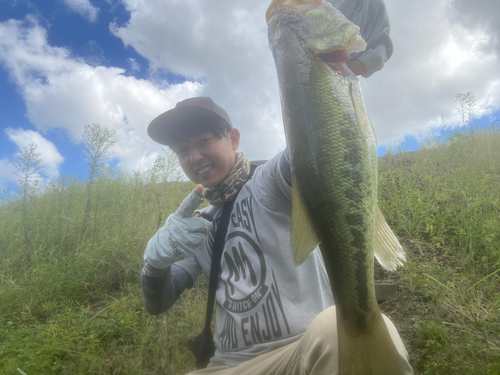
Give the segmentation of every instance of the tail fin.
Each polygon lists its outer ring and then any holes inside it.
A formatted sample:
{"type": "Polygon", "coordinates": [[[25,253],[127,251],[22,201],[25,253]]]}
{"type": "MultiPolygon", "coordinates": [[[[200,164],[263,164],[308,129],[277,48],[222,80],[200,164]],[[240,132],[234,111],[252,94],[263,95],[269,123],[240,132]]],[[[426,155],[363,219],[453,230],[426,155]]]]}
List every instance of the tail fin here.
{"type": "Polygon", "coordinates": [[[345,324],[349,321],[340,317],[340,309],[337,309],[337,323],[339,343],[339,375],[401,375],[405,373],[401,357],[390,335],[380,311],[374,312],[372,323],[368,329],[363,333],[353,334],[353,330],[348,328],[345,324]]]}

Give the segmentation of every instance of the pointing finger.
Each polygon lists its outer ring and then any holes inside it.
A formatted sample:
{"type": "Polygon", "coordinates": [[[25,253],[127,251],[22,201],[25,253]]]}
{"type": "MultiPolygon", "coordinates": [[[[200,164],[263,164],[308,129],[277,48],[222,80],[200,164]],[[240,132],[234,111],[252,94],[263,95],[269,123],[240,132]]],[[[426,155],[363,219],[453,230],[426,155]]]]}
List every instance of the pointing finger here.
{"type": "Polygon", "coordinates": [[[196,190],[200,185],[198,185],[196,189],[194,189],[190,195],[184,199],[179,208],[176,212],[175,215],[182,217],[192,217],[194,212],[202,202],[206,199],[202,196],[201,197],[197,195],[196,190]]]}
{"type": "Polygon", "coordinates": [[[198,196],[198,197],[202,197],[203,193],[203,189],[204,189],[203,185],[199,184],[198,184],[194,190],[195,192],[198,196]]]}

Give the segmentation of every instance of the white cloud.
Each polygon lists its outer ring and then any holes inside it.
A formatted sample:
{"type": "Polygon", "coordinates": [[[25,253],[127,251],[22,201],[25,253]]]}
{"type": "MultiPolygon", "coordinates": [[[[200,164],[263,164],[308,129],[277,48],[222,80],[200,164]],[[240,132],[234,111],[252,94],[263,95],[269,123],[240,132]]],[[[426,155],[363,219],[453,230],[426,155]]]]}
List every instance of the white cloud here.
{"type": "Polygon", "coordinates": [[[460,123],[454,100],[457,93],[474,92],[478,100],[477,114],[487,114],[500,107],[500,92],[493,90],[500,78],[497,55],[492,51],[488,54],[483,53],[481,41],[485,34],[467,29],[447,16],[449,11],[446,1],[424,0],[418,2],[403,2],[395,0],[385,0],[391,19],[391,33],[395,46],[395,53],[384,69],[367,80],[362,80],[367,109],[377,130],[378,140],[389,144],[391,139],[408,135],[420,136],[427,134],[431,127],[440,126],[442,114],[448,125],[456,125],[460,123]]]}
{"type": "MultiPolygon", "coordinates": [[[[124,69],[88,65],[83,60],[73,57],[67,49],[49,46],[46,31],[33,17],[27,17],[25,21],[10,20],[0,24],[0,63],[5,66],[11,78],[17,85],[27,107],[27,117],[41,131],[57,128],[65,129],[76,144],[80,141],[84,125],[98,123],[116,131],[117,141],[114,151],[122,167],[129,170],[137,167],[144,145],[146,149],[146,161],[153,160],[157,153],[161,151],[161,146],[150,140],[146,132],[146,127],[152,119],[164,111],[174,106],[178,100],[199,94],[202,89],[201,83],[189,82],[172,85],[162,82],[154,83],[124,75],[124,69]]],[[[147,169],[150,165],[144,162],[142,166],[147,169]]]]}
{"type": "Polygon", "coordinates": [[[481,33],[485,36],[482,39],[485,54],[494,51],[498,55],[500,52],[500,25],[498,21],[498,14],[500,14],[500,2],[497,0],[477,0],[472,2],[468,0],[450,0],[448,3],[448,11],[450,20],[461,25],[468,30],[481,33]]]}
{"type": "MultiPolygon", "coordinates": [[[[48,45],[46,31],[34,17],[28,16],[24,21],[10,20],[0,23],[0,62],[6,69],[25,101],[28,118],[41,133],[52,128],[64,128],[75,143],[81,140],[84,124],[97,123],[117,131],[117,142],[114,150],[122,168],[137,170],[142,154],[141,170],[148,169],[161,147],[148,138],[145,128],[152,119],[185,98],[198,95],[210,96],[229,113],[234,123],[242,132],[241,150],[251,159],[268,159],[285,146],[275,68],[271,53],[268,48],[267,31],[264,15],[269,2],[252,2],[244,0],[221,0],[209,2],[205,0],[121,0],[131,17],[125,24],[112,23],[109,30],[127,46],[133,48],[150,63],[152,77],[147,80],[125,75],[121,68],[90,65],[64,48],[48,45]],[[166,71],[190,78],[187,82],[173,85],[158,79],[166,71]]],[[[440,125],[442,114],[448,124],[459,124],[454,98],[456,93],[475,92],[477,99],[477,115],[487,115],[500,106],[500,83],[498,31],[495,14],[485,5],[498,7],[498,0],[479,0],[479,9],[469,10],[467,0],[424,0],[417,2],[386,0],[391,21],[395,52],[385,68],[368,79],[361,79],[368,112],[376,128],[379,142],[384,143],[409,135],[427,134],[430,127],[440,125]]],[[[127,61],[133,74],[137,61],[131,59],[127,61]]],[[[87,1],[81,1],[86,7],[94,7],[87,1]]]]}
{"type": "MultiPolygon", "coordinates": [[[[154,69],[163,69],[205,81],[203,94],[210,96],[227,110],[234,122],[242,131],[242,146],[252,158],[266,158],[272,156],[284,143],[275,68],[268,46],[264,14],[269,2],[251,2],[240,0],[221,0],[215,3],[200,0],[178,1],[146,0],[122,0],[130,14],[130,20],[124,25],[111,24],[111,31],[148,60],[154,69]]],[[[500,93],[493,90],[500,76],[496,51],[492,50],[485,54],[483,41],[498,39],[492,28],[478,28],[481,17],[474,17],[474,27],[467,27],[451,16],[446,0],[424,0],[417,2],[386,0],[392,26],[392,35],[395,45],[394,55],[383,70],[366,79],[361,80],[368,112],[376,128],[379,142],[386,143],[395,138],[407,135],[427,134],[429,128],[440,124],[442,114],[449,125],[459,123],[454,101],[456,93],[473,91],[478,99],[478,113],[486,113],[500,106],[500,93]],[[489,108],[484,107],[482,103],[489,103],[489,108]]],[[[469,3],[465,0],[454,0],[456,9],[469,3]]],[[[491,25],[498,11],[487,15],[491,25]]],[[[498,8],[498,0],[489,0],[498,8]]],[[[484,8],[478,13],[487,14],[488,9],[484,8]]]]}
{"type": "Polygon", "coordinates": [[[153,70],[163,69],[204,82],[202,95],[210,96],[228,112],[234,125],[242,131],[242,142],[240,148],[251,159],[270,158],[285,146],[277,81],[272,55],[268,48],[267,27],[265,20],[266,2],[251,2],[239,0],[223,0],[212,2],[198,0],[176,1],[149,0],[145,1],[125,0],[124,4],[130,13],[130,19],[124,27],[113,23],[110,30],[128,46],[132,47],[149,61],[153,70]]]}
{"type": "Polygon", "coordinates": [[[32,143],[36,144],[36,153],[39,154],[40,163],[41,171],[48,179],[59,176],[59,166],[65,160],[58,151],[54,144],[39,133],[35,131],[29,130],[7,128],[5,131],[8,137],[18,146],[20,150],[32,143]]]}
{"type": "Polygon", "coordinates": [[[93,6],[89,0],[63,0],[64,2],[71,11],[79,14],[86,19],[91,22],[97,21],[98,13],[100,8],[93,6]]]}

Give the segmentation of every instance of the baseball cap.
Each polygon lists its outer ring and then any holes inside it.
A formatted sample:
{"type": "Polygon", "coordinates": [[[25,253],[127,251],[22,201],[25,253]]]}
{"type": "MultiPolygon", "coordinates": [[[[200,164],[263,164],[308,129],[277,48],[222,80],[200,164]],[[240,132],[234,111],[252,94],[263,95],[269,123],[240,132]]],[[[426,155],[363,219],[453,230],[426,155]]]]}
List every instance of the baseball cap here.
{"type": "Polygon", "coordinates": [[[233,128],[231,121],[226,111],[215,103],[210,97],[196,97],[189,98],[177,103],[176,107],[163,113],[154,119],[149,125],[147,131],[148,135],[155,141],[161,144],[170,146],[172,143],[173,136],[181,127],[184,129],[188,128],[192,131],[202,132],[216,121],[223,120],[226,122],[229,129],[233,128]]]}

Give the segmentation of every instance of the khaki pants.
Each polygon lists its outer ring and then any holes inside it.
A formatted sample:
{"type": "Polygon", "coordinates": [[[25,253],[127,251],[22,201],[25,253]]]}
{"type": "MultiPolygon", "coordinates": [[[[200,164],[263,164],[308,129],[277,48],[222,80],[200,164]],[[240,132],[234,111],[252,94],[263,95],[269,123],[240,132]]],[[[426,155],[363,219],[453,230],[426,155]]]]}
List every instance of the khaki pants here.
{"type": "MultiPolygon", "coordinates": [[[[236,367],[231,367],[216,363],[210,363],[206,369],[194,371],[188,375],[283,375],[338,375],[338,345],[335,307],[331,307],[317,316],[300,339],[290,344],[242,363],[236,367]]],[[[408,354],[400,337],[393,323],[384,315],[384,319],[401,358],[405,365],[405,370],[402,375],[409,375],[414,373],[408,362],[408,354]]]]}

